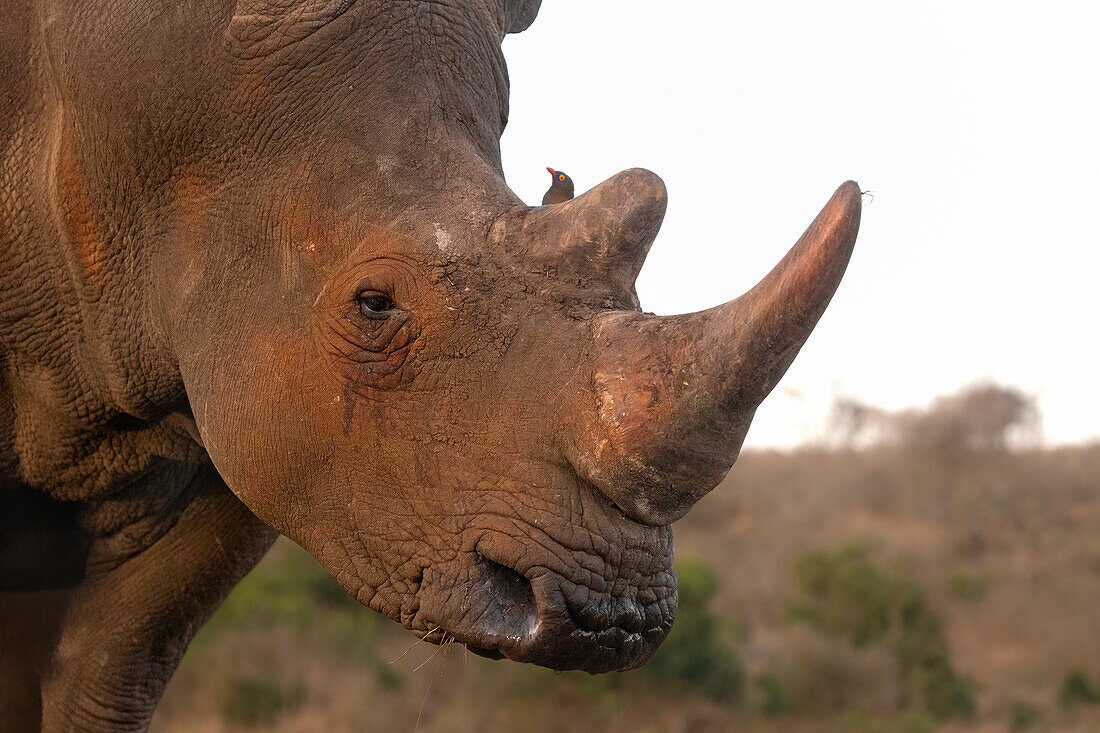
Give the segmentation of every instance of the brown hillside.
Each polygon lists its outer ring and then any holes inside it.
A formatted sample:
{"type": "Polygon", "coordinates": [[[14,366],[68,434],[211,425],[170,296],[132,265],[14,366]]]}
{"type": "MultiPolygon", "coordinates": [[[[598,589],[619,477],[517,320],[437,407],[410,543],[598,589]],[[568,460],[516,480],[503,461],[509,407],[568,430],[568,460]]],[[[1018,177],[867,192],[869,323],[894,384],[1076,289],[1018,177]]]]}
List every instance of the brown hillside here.
{"type": "Polygon", "coordinates": [[[632,673],[596,678],[476,659],[459,648],[409,647],[413,638],[394,625],[347,603],[310,559],[288,543],[280,543],[196,640],[154,720],[153,730],[414,730],[432,731],[499,730],[555,731],[838,730],[1100,730],[1100,446],[1019,453],[884,449],[856,451],[747,452],[727,480],[676,527],[677,558],[692,561],[679,567],[691,589],[672,637],[652,664],[632,673]],[[918,599],[927,620],[924,647],[941,638],[961,689],[972,695],[973,714],[931,715],[912,691],[925,672],[904,673],[898,627],[863,645],[793,613],[801,592],[794,568],[807,556],[844,547],[861,547],[858,564],[833,569],[856,595],[831,595],[824,603],[849,621],[880,601],[890,608],[890,592],[918,599]],[[717,583],[710,598],[707,565],[717,583]]]}

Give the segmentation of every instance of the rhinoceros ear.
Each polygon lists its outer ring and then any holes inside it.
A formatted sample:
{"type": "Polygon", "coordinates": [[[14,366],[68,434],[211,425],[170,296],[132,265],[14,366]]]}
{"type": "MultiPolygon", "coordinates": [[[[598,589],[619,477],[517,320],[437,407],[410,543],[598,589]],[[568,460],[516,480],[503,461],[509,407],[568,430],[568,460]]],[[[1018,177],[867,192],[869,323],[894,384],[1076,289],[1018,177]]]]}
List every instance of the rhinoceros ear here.
{"type": "Polygon", "coordinates": [[[536,18],[541,4],[541,0],[504,0],[504,21],[503,28],[505,33],[518,33],[527,29],[536,18]]]}

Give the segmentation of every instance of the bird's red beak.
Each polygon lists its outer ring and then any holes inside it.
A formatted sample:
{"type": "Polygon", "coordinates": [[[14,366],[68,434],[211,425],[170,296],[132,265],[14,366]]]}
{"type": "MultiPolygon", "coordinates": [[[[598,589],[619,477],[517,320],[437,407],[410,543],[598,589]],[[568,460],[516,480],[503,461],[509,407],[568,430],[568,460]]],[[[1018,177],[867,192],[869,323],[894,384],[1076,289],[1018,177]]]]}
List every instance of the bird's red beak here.
{"type": "Polygon", "coordinates": [[[556,177],[557,173],[553,168],[547,166],[547,170],[552,176],[556,177]]]}

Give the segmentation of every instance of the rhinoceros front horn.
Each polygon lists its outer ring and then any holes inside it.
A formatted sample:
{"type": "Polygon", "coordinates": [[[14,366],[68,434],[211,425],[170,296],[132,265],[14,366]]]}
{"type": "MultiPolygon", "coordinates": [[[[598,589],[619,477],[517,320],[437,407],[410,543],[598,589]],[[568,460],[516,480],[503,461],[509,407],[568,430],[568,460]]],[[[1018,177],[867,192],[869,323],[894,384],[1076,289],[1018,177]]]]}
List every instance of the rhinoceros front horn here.
{"type": "MultiPolygon", "coordinates": [[[[660,317],[629,310],[605,311],[593,321],[593,382],[579,404],[569,405],[566,454],[578,473],[598,487],[630,517],[648,524],[666,524],[682,516],[695,502],[720,482],[736,459],[756,408],[782,377],[832,298],[850,258],[860,222],[861,194],[857,183],[845,182],[782,261],[755,287],[735,300],[699,313],[660,317]]],[[[586,203],[588,194],[560,207],[576,204],[575,242],[564,245],[591,255],[594,271],[621,284],[629,277],[631,286],[664,212],[664,188],[653,173],[628,171],[630,178],[602,184],[610,189],[586,203]],[[621,194],[616,207],[607,199],[613,189],[621,194]]]]}

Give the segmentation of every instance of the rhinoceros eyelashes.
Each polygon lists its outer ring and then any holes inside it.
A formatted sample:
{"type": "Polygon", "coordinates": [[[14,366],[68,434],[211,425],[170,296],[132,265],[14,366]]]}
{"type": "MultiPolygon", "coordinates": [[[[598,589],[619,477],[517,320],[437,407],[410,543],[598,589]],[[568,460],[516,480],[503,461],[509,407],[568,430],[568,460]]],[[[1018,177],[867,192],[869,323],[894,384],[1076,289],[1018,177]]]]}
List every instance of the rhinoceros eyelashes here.
{"type": "Polygon", "coordinates": [[[396,309],[394,301],[388,295],[375,291],[365,291],[357,294],[357,299],[361,313],[364,317],[371,318],[377,318],[384,317],[396,309]]]}

